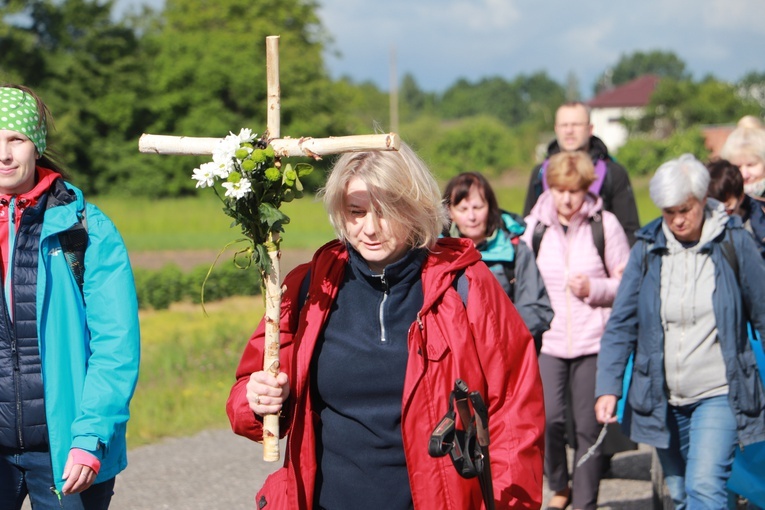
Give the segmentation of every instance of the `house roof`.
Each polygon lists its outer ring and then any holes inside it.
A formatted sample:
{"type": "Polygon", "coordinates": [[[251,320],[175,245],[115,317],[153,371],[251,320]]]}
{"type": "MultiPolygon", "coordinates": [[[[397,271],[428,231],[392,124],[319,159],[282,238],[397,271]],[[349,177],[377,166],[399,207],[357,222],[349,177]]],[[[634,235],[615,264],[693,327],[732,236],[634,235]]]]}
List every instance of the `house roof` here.
{"type": "Polygon", "coordinates": [[[643,107],[648,105],[651,95],[660,81],[659,77],[655,75],[644,75],[624,84],[601,93],[587,103],[592,108],[634,107],[643,107]]]}
{"type": "Polygon", "coordinates": [[[732,124],[730,125],[702,126],[701,130],[705,140],[705,145],[708,150],[710,150],[710,158],[718,157],[721,149],[731,132],[735,129],[736,125],[732,124]]]}

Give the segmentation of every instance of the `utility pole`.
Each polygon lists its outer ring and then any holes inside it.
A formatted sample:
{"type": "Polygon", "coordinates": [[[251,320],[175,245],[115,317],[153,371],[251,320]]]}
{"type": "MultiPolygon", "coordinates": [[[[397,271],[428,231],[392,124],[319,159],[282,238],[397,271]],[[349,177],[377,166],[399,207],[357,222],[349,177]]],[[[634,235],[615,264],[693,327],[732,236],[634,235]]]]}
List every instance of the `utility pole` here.
{"type": "Polygon", "coordinates": [[[396,57],[395,46],[391,46],[390,63],[390,91],[389,95],[390,109],[390,122],[389,131],[398,132],[399,120],[398,82],[396,63],[396,57]]]}

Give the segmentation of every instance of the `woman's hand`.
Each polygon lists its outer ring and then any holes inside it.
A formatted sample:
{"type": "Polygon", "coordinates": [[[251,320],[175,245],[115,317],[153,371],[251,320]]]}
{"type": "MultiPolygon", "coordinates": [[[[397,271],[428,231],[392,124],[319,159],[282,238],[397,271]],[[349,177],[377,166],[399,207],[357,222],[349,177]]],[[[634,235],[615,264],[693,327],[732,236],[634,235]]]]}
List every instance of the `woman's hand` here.
{"type": "Polygon", "coordinates": [[[617,401],[617,397],[614,395],[603,395],[597,399],[595,406],[595,412],[596,418],[599,423],[615,423],[617,419],[615,412],[617,401]]]}
{"type": "Polygon", "coordinates": [[[63,477],[66,481],[61,491],[65,495],[77,494],[87,489],[92,485],[96,478],[97,472],[90,466],[78,463],[74,458],[74,454],[70,451],[64,468],[63,477]]]}
{"type": "Polygon", "coordinates": [[[590,280],[588,276],[583,274],[575,274],[569,278],[568,285],[571,290],[573,294],[581,299],[587,298],[590,293],[590,280]]]}
{"type": "Polygon", "coordinates": [[[627,263],[624,262],[620,264],[613,270],[613,272],[611,276],[620,280],[621,280],[627,263]]]}
{"type": "Polygon", "coordinates": [[[281,372],[275,377],[269,373],[264,371],[260,371],[251,374],[250,378],[246,386],[246,398],[252,411],[259,416],[263,416],[269,414],[277,414],[281,411],[283,403],[287,400],[290,392],[288,377],[286,373],[281,372]]]}

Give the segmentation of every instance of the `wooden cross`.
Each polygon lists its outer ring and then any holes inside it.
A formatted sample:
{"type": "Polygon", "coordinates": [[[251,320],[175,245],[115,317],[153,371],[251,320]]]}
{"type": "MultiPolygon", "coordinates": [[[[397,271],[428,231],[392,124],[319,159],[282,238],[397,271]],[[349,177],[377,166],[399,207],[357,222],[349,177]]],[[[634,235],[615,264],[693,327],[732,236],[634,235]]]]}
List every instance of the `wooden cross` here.
{"type": "MultiPolygon", "coordinates": [[[[335,137],[315,139],[310,137],[292,138],[280,138],[280,100],[278,36],[268,36],[266,40],[267,84],[267,130],[269,141],[277,157],[309,156],[318,159],[325,155],[374,150],[399,150],[400,140],[396,133],[370,135],[335,137]]],[[[281,301],[280,274],[280,253],[277,248],[279,236],[276,232],[267,243],[271,268],[266,279],[266,294],[264,368],[276,377],[279,371],[279,324],[281,301]]],[[[211,155],[221,139],[143,134],[139,141],[139,152],[146,153],[181,155],[211,155]]],[[[264,461],[279,461],[279,415],[265,415],[263,426],[264,461]]]]}

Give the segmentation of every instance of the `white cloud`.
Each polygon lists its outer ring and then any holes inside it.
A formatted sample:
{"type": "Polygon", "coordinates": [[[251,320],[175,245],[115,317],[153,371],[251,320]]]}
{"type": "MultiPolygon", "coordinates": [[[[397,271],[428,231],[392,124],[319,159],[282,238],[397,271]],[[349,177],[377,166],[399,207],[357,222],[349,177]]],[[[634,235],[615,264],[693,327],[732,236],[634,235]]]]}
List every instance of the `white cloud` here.
{"type": "MultiPolygon", "coordinates": [[[[484,77],[500,75],[508,78],[543,70],[561,83],[570,71],[576,72],[586,95],[599,74],[623,55],[638,51],[662,50],[674,52],[697,78],[712,73],[722,79],[735,80],[750,70],[765,71],[762,50],[765,46],[765,0],[644,0],[640,2],[589,0],[546,0],[537,2],[517,0],[389,0],[383,3],[354,0],[319,0],[319,15],[335,42],[333,49],[342,53],[342,59],[327,55],[327,64],[333,76],[349,75],[357,81],[371,80],[384,89],[388,88],[390,51],[395,46],[399,73],[410,72],[425,90],[442,91],[461,77],[474,81],[484,77]]],[[[160,6],[164,0],[118,0],[119,4],[144,3],[160,6]]]]}

